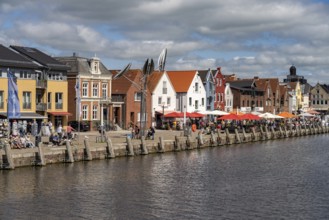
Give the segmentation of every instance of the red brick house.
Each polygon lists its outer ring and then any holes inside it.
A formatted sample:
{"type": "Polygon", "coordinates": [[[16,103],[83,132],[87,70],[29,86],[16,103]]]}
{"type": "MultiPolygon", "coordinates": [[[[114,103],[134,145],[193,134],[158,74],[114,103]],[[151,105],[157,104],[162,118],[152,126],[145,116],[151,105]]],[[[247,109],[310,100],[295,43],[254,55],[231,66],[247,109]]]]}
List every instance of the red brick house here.
{"type": "Polygon", "coordinates": [[[226,81],[225,77],[221,72],[221,67],[219,67],[218,66],[217,71],[214,76],[215,86],[215,92],[214,109],[225,111],[225,89],[226,81]]]}

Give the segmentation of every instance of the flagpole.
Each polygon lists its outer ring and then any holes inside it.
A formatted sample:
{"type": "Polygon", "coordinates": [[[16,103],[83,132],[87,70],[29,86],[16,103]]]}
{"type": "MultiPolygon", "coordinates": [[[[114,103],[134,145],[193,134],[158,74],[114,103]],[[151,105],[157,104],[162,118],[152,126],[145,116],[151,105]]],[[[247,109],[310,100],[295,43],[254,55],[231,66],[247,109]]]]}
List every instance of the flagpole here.
{"type": "Polygon", "coordinates": [[[81,104],[80,87],[80,76],[78,76],[76,80],[76,85],[79,85],[77,86],[76,87],[76,103],[77,109],[76,114],[78,118],[78,144],[80,141],[80,126],[81,128],[80,121],[81,104]]]}

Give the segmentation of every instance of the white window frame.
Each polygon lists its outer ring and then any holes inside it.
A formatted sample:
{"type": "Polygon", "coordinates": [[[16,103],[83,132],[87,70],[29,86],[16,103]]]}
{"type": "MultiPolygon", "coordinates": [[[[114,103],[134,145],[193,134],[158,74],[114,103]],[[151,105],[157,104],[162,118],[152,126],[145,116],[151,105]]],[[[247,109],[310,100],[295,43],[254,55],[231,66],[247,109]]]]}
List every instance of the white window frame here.
{"type": "Polygon", "coordinates": [[[83,82],[82,85],[82,97],[88,97],[88,92],[89,82],[83,82]]]}
{"type": "Polygon", "coordinates": [[[102,83],[102,98],[105,99],[108,97],[108,84],[106,83],[102,83]]]}
{"type": "Polygon", "coordinates": [[[82,108],[82,119],[84,120],[88,120],[88,105],[83,105],[82,108]]]}
{"type": "Polygon", "coordinates": [[[99,83],[98,82],[94,83],[96,82],[92,83],[92,97],[99,97],[99,83]]]}
{"type": "Polygon", "coordinates": [[[95,120],[97,119],[98,111],[98,106],[97,105],[93,105],[92,114],[92,119],[95,120]]]}
{"type": "Polygon", "coordinates": [[[141,93],[139,92],[135,92],[134,97],[134,101],[141,101],[141,93]]]}

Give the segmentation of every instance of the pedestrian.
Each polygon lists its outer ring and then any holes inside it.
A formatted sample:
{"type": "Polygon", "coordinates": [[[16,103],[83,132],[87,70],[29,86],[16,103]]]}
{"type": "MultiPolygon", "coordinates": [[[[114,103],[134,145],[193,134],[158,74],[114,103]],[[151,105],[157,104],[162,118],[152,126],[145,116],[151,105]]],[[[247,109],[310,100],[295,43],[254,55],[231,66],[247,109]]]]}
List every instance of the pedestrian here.
{"type": "Polygon", "coordinates": [[[139,137],[140,130],[138,126],[136,125],[135,124],[134,135],[135,133],[135,138],[138,139],[139,137]]]}
{"type": "Polygon", "coordinates": [[[60,138],[62,138],[62,134],[63,130],[62,131],[62,126],[63,125],[59,124],[56,130],[57,133],[60,138]]]}
{"type": "Polygon", "coordinates": [[[76,131],[75,130],[72,126],[71,128],[71,124],[68,124],[66,131],[67,129],[67,138],[70,139],[72,138],[72,131],[76,131]]]}

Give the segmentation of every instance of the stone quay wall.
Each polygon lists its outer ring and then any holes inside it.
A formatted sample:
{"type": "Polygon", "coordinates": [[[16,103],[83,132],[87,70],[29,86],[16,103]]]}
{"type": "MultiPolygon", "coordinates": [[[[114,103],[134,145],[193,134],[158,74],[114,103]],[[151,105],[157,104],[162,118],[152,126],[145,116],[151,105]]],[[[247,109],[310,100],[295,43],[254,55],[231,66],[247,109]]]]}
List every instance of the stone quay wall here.
{"type": "Polygon", "coordinates": [[[136,139],[132,139],[126,134],[112,136],[89,136],[79,137],[78,141],[67,142],[61,146],[52,146],[46,143],[39,142],[38,147],[22,149],[12,149],[8,144],[4,144],[0,150],[0,169],[15,169],[16,167],[33,166],[46,166],[47,164],[62,163],[73,163],[79,161],[86,161],[104,159],[111,159],[117,157],[124,157],[156,153],[175,152],[187,150],[199,149],[207,147],[216,147],[258,141],[263,141],[286,138],[295,138],[310,135],[319,135],[329,133],[329,127],[308,125],[310,126],[298,127],[294,128],[280,127],[275,130],[271,127],[264,126],[259,128],[256,132],[254,127],[247,132],[244,129],[231,131],[227,129],[223,130],[218,130],[209,134],[204,134],[197,132],[185,136],[183,132],[162,133],[161,131],[157,132],[154,140],[136,139]]]}

